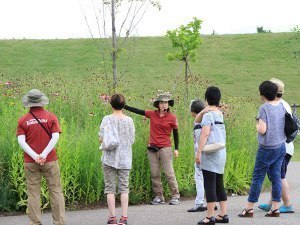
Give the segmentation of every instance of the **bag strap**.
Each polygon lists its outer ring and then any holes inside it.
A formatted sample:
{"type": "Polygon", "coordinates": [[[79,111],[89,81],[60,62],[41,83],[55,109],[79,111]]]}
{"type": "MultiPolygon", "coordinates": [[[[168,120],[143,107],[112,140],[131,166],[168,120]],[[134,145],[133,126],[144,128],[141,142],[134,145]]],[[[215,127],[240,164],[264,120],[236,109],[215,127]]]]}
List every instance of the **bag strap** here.
{"type": "Polygon", "coordinates": [[[198,129],[202,129],[202,128],[201,124],[196,124],[194,127],[194,131],[198,129]]]}
{"type": "Polygon", "coordinates": [[[51,140],[52,136],[52,135],[45,127],[39,120],[32,112],[31,110],[30,113],[36,120],[45,131],[48,135],[50,138],[51,140]]]}
{"type": "Polygon", "coordinates": [[[208,112],[208,114],[209,114],[212,121],[215,121],[210,125],[217,124],[225,124],[223,122],[217,121],[216,122],[214,115],[213,117],[211,112],[208,112]]]}

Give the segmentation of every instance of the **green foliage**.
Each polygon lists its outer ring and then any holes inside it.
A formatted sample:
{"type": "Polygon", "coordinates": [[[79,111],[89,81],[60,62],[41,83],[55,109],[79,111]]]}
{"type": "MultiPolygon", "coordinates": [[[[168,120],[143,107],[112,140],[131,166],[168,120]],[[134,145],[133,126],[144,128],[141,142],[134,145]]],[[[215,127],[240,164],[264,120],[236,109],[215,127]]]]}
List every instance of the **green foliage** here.
{"type": "MultiPolygon", "coordinates": [[[[100,160],[101,156],[97,135],[101,118],[111,112],[109,104],[99,101],[99,87],[103,87],[105,83],[102,76],[95,76],[88,78],[77,79],[76,83],[69,79],[47,76],[47,86],[43,81],[44,74],[36,74],[29,82],[26,78],[14,80],[10,86],[2,85],[0,89],[2,99],[0,103],[5,115],[0,117],[0,122],[5,129],[0,129],[0,136],[7,140],[0,150],[0,155],[5,155],[4,169],[8,175],[7,184],[9,188],[0,185],[1,191],[14,193],[1,196],[3,202],[0,206],[2,210],[25,210],[27,202],[25,177],[23,165],[23,153],[14,137],[15,129],[17,118],[27,111],[21,107],[20,99],[31,87],[31,82],[35,83],[35,87],[41,89],[48,94],[51,102],[47,108],[58,116],[63,132],[60,137],[57,149],[61,171],[61,176],[66,203],[68,207],[75,208],[79,204],[88,204],[104,200],[104,186],[103,175],[100,160]]],[[[252,111],[254,116],[256,109],[252,102],[229,98],[224,100],[231,106],[230,113],[226,117],[226,124],[228,124],[228,160],[226,172],[226,182],[228,186],[228,190],[232,192],[243,193],[247,190],[251,177],[250,172],[253,162],[252,157],[256,147],[255,132],[251,127],[252,117],[244,116],[240,118],[238,113],[247,111],[247,115],[252,111]],[[230,126],[236,119],[241,119],[242,123],[237,123],[230,126]],[[237,129],[246,131],[243,133],[234,131],[237,129]],[[242,157],[249,159],[245,161],[238,160],[242,157]],[[236,171],[241,171],[237,175],[236,171]]],[[[194,156],[192,134],[192,121],[189,110],[185,105],[183,97],[185,81],[179,79],[176,93],[172,94],[176,102],[173,111],[178,117],[180,129],[180,157],[173,162],[180,191],[182,196],[193,196],[195,192],[194,181],[194,156]]],[[[151,177],[146,147],[149,135],[149,121],[135,114],[130,114],[135,122],[136,132],[136,140],[133,146],[133,163],[130,178],[130,203],[135,204],[149,201],[152,197],[151,177]]],[[[197,76],[192,76],[189,81],[190,95],[195,96],[202,96],[208,81],[197,76]]],[[[149,98],[119,89],[127,98],[128,104],[144,108],[152,108],[149,104],[149,98]]],[[[41,194],[41,206],[43,210],[49,207],[49,196],[45,181],[43,179],[41,194]]],[[[163,175],[163,185],[165,189],[165,197],[171,197],[166,180],[163,175]]],[[[134,82],[134,86],[139,84],[134,82]]]]}
{"type": "Polygon", "coordinates": [[[261,27],[257,27],[257,33],[271,33],[271,30],[265,30],[262,25],[261,27]]]}
{"type": "MultiPolygon", "coordinates": [[[[0,40],[0,63],[1,67],[0,82],[0,160],[0,210],[25,210],[26,200],[26,188],[24,177],[22,152],[15,137],[15,129],[17,125],[17,119],[27,111],[21,106],[20,99],[31,87],[43,90],[50,98],[48,109],[57,115],[63,130],[58,145],[58,152],[62,179],[67,205],[73,208],[78,204],[88,204],[92,202],[104,202],[104,186],[97,133],[101,119],[110,112],[110,106],[99,100],[99,95],[106,92],[107,86],[101,65],[97,64],[101,60],[90,39],[78,40],[0,40]],[[11,84],[4,83],[11,80],[11,84]]],[[[250,183],[255,153],[257,147],[255,127],[255,118],[259,104],[258,85],[261,81],[284,75],[284,81],[287,87],[285,98],[289,103],[300,102],[298,83],[298,76],[291,50],[300,47],[300,42],[286,40],[294,36],[293,32],[278,34],[227,35],[203,36],[204,41],[199,56],[199,63],[191,64],[198,74],[189,78],[189,99],[202,98],[206,87],[213,84],[222,90],[223,101],[230,107],[225,117],[227,136],[227,161],[225,173],[226,188],[231,193],[245,193],[250,183]]],[[[175,82],[173,78],[178,69],[169,63],[163,53],[171,51],[168,38],[157,38],[137,38],[135,55],[129,68],[129,74],[121,84],[118,91],[123,93],[126,97],[128,104],[145,109],[153,109],[150,99],[156,95],[158,89],[171,90],[176,82],[176,87],[173,91],[175,106],[172,110],[178,117],[180,129],[180,157],[173,162],[182,196],[194,196],[195,192],[193,162],[192,119],[182,97],[184,92],[184,82],[180,77],[175,82]]],[[[144,121],[141,116],[130,114],[134,120],[136,128],[136,141],[133,147],[133,167],[130,177],[130,202],[134,204],[149,201],[152,196],[149,164],[145,148],[149,135],[149,121],[144,121]]],[[[43,181],[42,208],[49,207],[47,189],[43,181]]],[[[170,194],[164,176],[163,178],[166,195],[170,194]]],[[[297,150],[300,145],[299,138],[295,142],[297,150]]],[[[99,40],[100,46],[105,45],[105,40],[99,40]]],[[[125,65],[125,61],[120,56],[120,64],[125,65]]],[[[295,150],[295,161],[300,158],[295,150]]]]}
{"type": "Polygon", "coordinates": [[[300,39],[300,25],[298,25],[294,26],[291,30],[291,33],[292,31],[295,35],[295,39],[298,40],[299,37],[300,39]]]}
{"type": "Polygon", "coordinates": [[[181,60],[186,61],[189,59],[193,61],[196,59],[196,54],[201,42],[200,34],[201,24],[203,22],[195,17],[194,16],[193,21],[189,22],[186,26],[182,25],[179,28],[172,31],[168,30],[166,35],[171,41],[174,48],[180,48],[180,50],[174,53],[168,53],[167,55],[169,60],[181,60]]]}

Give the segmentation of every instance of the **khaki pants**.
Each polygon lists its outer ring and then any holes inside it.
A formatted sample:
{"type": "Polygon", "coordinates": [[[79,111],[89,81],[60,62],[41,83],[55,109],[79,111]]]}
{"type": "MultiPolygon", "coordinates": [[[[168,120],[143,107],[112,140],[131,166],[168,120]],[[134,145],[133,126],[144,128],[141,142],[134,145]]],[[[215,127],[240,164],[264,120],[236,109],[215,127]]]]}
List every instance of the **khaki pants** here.
{"type": "Polygon", "coordinates": [[[117,169],[113,167],[105,165],[103,165],[104,178],[105,184],[105,194],[109,194],[113,193],[116,194],[116,179],[118,179],[118,193],[120,194],[125,193],[129,193],[129,176],[130,170],[128,169],[117,169]]]}
{"type": "Polygon", "coordinates": [[[166,147],[161,149],[157,152],[154,152],[148,151],[148,157],[150,161],[151,178],[152,182],[152,187],[154,194],[162,200],[164,200],[162,183],[161,182],[161,165],[163,169],[167,179],[172,197],[174,197],[179,198],[180,196],[178,188],[178,186],[173,167],[173,157],[172,148],[170,147],[166,147]]]}
{"type": "Polygon", "coordinates": [[[50,198],[50,202],[52,211],[53,223],[55,225],[65,225],[65,203],[61,185],[60,176],[60,172],[59,168],[58,161],[47,162],[45,165],[39,165],[35,163],[25,163],[25,173],[27,185],[28,203],[28,212],[30,221],[30,225],[40,225],[42,224],[40,219],[41,215],[40,203],[41,187],[41,181],[42,175],[45,177],[49,192],[50,198]]]}

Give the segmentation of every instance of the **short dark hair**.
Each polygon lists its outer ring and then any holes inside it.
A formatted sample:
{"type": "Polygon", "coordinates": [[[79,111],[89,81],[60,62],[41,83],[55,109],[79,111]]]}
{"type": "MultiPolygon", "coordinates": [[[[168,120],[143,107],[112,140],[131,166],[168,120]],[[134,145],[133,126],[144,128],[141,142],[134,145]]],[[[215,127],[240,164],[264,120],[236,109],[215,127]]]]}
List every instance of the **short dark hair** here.
{"type": "Polygon", "coordinates": [[[122,110],[125,106],[126,103],[125,100],[124,96],[120,94],[114,94],[111,98],[110,103],[112,107],[116,110],[122,110]]]}
{"type": "Polygon", "coordinates": [[[265,81],[260,84],[259,89],[260,95],[265,97],[268,101],[272,101],[275,100],[276,95],[277,97],[278,92],[278,88],[276,84],[270,81],[265,81]]]}
{"type": "Polygon", "coordinates": [[[197,100],[193,100],[190,107],[190,110],[192,113],[196,113],[197,114],[202,111],[205,107],[205,106],[204,102],[198,99],[197,100]]]}
{"type": "Polygon", "coordinates": [[[212,87],[208,87],[205,93],[205,100],[207,101],[208,105],[217,106],[219,106],[221,97],[221,92],[219,88],[214,86],[210,86],[212,87]]]}

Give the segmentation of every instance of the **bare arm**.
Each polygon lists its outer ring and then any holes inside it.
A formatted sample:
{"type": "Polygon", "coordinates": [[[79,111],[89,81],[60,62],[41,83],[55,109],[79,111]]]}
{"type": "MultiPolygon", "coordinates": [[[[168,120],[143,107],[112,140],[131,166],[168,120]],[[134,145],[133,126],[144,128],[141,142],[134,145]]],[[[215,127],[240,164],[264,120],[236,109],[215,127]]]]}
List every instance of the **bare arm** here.
{"type": "Polygon", "coordinates": [[[199,112],[195,118],[194,122],[199,123],[202,121],[204,114],[210,112],[208,111],[212,110],[212,107],[210,106],[205,107],[200,113],[199,112]]]}
{"type": "Polygon", "coordinates": [[[258,133],[264,135],[266,133],[267,127],[266,123],[261,119],[260,118],[256,126],[257,130],[258,133]]]}
{"type": "Polygon", "coordinates": [[[201,157],[202,151],[206,143],[209,136],[210,130],[211,129],[210,126],[203,126],[200,137],[199,145],[198,146],[198,150],[196,156],[195,162],[198,164],[200,164],[201,157]]]}

